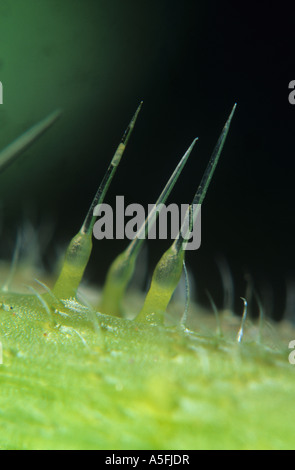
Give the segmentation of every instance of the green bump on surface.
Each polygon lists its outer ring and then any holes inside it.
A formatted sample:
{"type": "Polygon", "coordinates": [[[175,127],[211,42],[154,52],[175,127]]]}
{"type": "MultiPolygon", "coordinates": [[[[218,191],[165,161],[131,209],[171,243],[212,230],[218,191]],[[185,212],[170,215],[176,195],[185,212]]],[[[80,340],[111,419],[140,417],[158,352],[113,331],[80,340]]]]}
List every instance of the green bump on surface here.
{"type": "Polygon", "coordinates": [[[136,321],[150,322],[155,323],[164,323],[164,315],[173,294],[180,280],[182,274],[184,257],[184,252],[182,249],[178,250],[173,242],[173,245],[163,254],[154,271],[149,291],[145,299],[144,305],[136,318],[136,321]]]}

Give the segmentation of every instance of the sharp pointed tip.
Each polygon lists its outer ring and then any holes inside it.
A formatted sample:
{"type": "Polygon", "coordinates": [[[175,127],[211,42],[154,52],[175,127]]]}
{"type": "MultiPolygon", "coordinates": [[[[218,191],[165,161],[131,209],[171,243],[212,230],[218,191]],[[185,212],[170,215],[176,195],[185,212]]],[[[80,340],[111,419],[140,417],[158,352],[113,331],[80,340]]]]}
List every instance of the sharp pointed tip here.
{"type": "Polygon", "coordinates": [[[244,306],[242,318],[240,328],[237,335],[237,339],[236,337],[238,343],[241,343],[243,338],[244,333],[244,329],[247,315],[247,301],[244,297],[240,297],[244,304],[244,306]]]}
{"type": "Polygon", "coordinates": [[[140,102],[136,111],[135,116],[136,118],[137,116],[141,110],[143,105],[143,101],[140,101],[140,102]]]}
{"type": "Polygon", "coordinates": [[[236,109],[237,105],[237,103],[235,102],[232,108],[228,121],[230,121],[236,109]]]}
{"type": "Polygon", "coordinates": [[[49,114],[48,118],[52,120],[52,122],[54,122],[58,120],[61,116],[63,113],[63,109],[59,108],[57,109],[50,114],[49,114]]]}
{"type": "Polygon", "coordinates": [[[192,150],[198,139],[199,138],[195,138],[192,142],[189,148],[190,152],[192,150]]]}
{"type": "Polygon", "coordinates": [[[198,139],[198,137],[196,138],[194,138],[188,149],[188,151],[191,151],[193,148],[198,139]]]}
{"type": "Polygon", "coordinates": [[[16,158],[38,139],[41,135],[55,123],[62,113],[62,109],[58,108],[49,114],[44,118],[35,124],[29,129],[22,134],[0,152],[0,171],[1,171],[14,161],[15,157],[16,158]]]}
{"type": "Polygon", "coordinates": [[[48,115],[48,118],[51,118],[53,121],[59,118],[63,113],[63,109],[62,108],[58,108],[56,109],[48,115]]]}
{"type": "Polygon", "coordinates": [[[137,115],[141,109],[143,105],[143,100],[141,100],[138,106],[135,114],[137,115]]]}
{"type": "Polygon", "coordinates": [[[139,113],[142,107],[143,103],[143,101],[141,101],[138,106],[130,122],[129,127],[129,131],[131,131],[132,130],[137,119],[139,113]]]}
{"type": "Polygon", "coordinates": [[[41,130],[43,126],[44,128],[45,129],[51,127],[61,116],[63,112],[64,111],[60,108],[58,108],[52,112],[39,122],[36,126],[40,126],[40,128],[41,130]]]}
{"type": "Polygon", "coordinates": [[[231,121],[236,109],[237,103],[234,103],[234,104],[231,111],[229,116],[226,122],[224,127],[223,132],[227,133],[227,129],[228,130],[231,123],[231,121]]]}
{"type": "Polygon", "coordinates": [[[182,156],[182,160],[186,160],[189,156],[192,151],[195,144],[198,139],[199,138],[195,138],[191,143],[187,149],[183,157],[182,156]]]}

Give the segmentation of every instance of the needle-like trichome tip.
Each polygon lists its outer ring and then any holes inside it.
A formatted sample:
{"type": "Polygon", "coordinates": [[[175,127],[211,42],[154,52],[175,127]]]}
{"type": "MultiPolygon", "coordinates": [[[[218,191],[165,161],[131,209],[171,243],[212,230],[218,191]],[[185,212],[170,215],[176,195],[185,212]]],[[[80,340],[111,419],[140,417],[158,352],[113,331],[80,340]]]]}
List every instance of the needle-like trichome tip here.
{"type": "Polygon", "coordinates": [[[17,138],[0,152],[0,172],[10,165],[15,159],[29,147],[55,123],[60,116],[62,112],[59,108],[30,128],[17,138]]]}
{"type": "Polygon", "coordinates": [[[115,258],[108,271],[103,291],[102,300],[100,304],[100,310],[107,313],[111,311],[113,315],[120,315],[121,311],[121,302],[134,271],[136,260],[143,242],[156,220],[183,169],[188,159],[195,144],[198,139],[195,138],[179,162],[162,191],[156,203],[143,224],[139,229],[135,237],[124,251],[115,258]]]}
{"type": "Polygon", "coordinates": [[[137,321],[159,323],[164,322],[164,314],[182,274],[185,251],[193,226],[197,219],[200,209],[216,167],[225,141],[236,106],[235,104],[224,126],[202,178],[201,182],[191,204],[188,208],[184,217],[184,221],[176,238],[169,249],[163,254],[154,271],[150,287],[145,299],[144,304],[140,312],[136,318],[137,321]]]}
{"type": "Polygon", "coordinates": [[[135,125],[137,118],[142,106],[143,102],[141,101],[137,109],[127,127],[124,132],[120,142],[109,165],[102,181],[101,182],[93,200],[80,230],[82,234],[83,233],[87,233],[91,234],[93,229],[94,224],[97,216],[99,212],[99,206],[103,201],[110,184],[116,171],[135,125]]]}
{"type": "Polygon", "coordinates": [[[67,249],[61,272],[57,280],[53,290],[54,294],[60,298],[67,298],[75,296],[86,267],[92,250],[92,231],[96,218],[99,213],[99,207],[102,203],[111,182],[116,171],[129,139],[135,124],[137,117],[142,106],[141,102],[126,129],[112,159],[102,180],[92,202],[79,232],[71,241],[67,249]]]}
{"type": "Polygon", "coordinates": [[[244,329],[247,316],[247,304],[248,306],[247,300],[243,297],[241,297],[242,302],[243,300],[244,306],[243,313],[241,323],[237,336],[237,342],[240,343],[242,342],[243,337],[244,333],[244,329]]]}

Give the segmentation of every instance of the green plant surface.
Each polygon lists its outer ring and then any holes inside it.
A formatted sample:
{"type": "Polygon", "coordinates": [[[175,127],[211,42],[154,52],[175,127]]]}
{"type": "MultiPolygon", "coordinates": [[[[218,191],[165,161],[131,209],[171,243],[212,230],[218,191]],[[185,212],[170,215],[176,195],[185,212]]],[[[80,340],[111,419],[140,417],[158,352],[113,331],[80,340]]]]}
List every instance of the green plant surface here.
{"type": "Polygon", "coordinates": [[[91,316],[87,307],[75,301],[70,301],[52,317],[55,325],[35,297],[8,295],[2,300],[0,329],[3,348],[3,363],[0,368],[0,445],[2,449],[243,449],[279,449],[294,448],[294,427],[295,413],[293,403],[295,380],[295,368],[289,364],[287,351],[265,343],[259,344],[251,338],[240,344],[235,341],[237,322],[234,316],[226,320],[226,324],[235,326],[227,330],[223,338],[218,337],[209,324],[203,333],[171,327],[154,326],[101,314],[91,316]]]}

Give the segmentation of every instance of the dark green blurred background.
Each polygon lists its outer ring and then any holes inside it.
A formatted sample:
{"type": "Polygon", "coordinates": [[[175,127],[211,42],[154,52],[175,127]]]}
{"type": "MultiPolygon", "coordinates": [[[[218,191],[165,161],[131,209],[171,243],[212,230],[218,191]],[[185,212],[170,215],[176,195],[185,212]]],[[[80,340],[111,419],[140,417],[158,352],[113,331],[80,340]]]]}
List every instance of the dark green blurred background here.
{"type": "MultiPolygon", "coordinates": [[[[232,271],[236,287],[235,294],[236,308],[241,310],[240,296],[246,294],[245,274],[249,273],[265,302],[267,313],[279,317],[286,309],[286,282],[294,277],[294,154],[293,145],[295,109],[288,101],[288,83],[295,79],[294,56],[294,15],[273,2],[262,2],[252,7],[248,2],[139,0],[135,1],[102,0],[0,0],[0,78],[4,92],[4,104],[0,106],[0,143],[1,149],[26,129],[59,106],[64,110],[63,116],[49,132],[0,176],[2,240],[0,251],[2,259],[11,257],[17,228],[27,219],[37,227],[48,227],[49,238],[43,258],[45,265],[51,269],[58,250],[78,229],[124,129],[140,100],[145,102],[135,130],[105,202],[113,203],[116,195],[124,195],[127,202],[154,203],[175,165],[194,137],[199,136],[199,141],[171,197],[169,202],[190,203],[213,147],[234,102],[239,104],[222,156],[202,210],[202,245],[200,250],[188,253],[187,262],[195,277],[197,297],[207,304],[204,289],[209,289],[220,307],[222,303],[222,286],[215,257],[224,256],[232,271]]],[[[88,279],[101,286],[108,264],[127,243],[116,241],[95,241],[94,254],[87,272],[88,279]]],[[[168,244],[159,241],[148,243],[150,270],[168,244]]]]}

